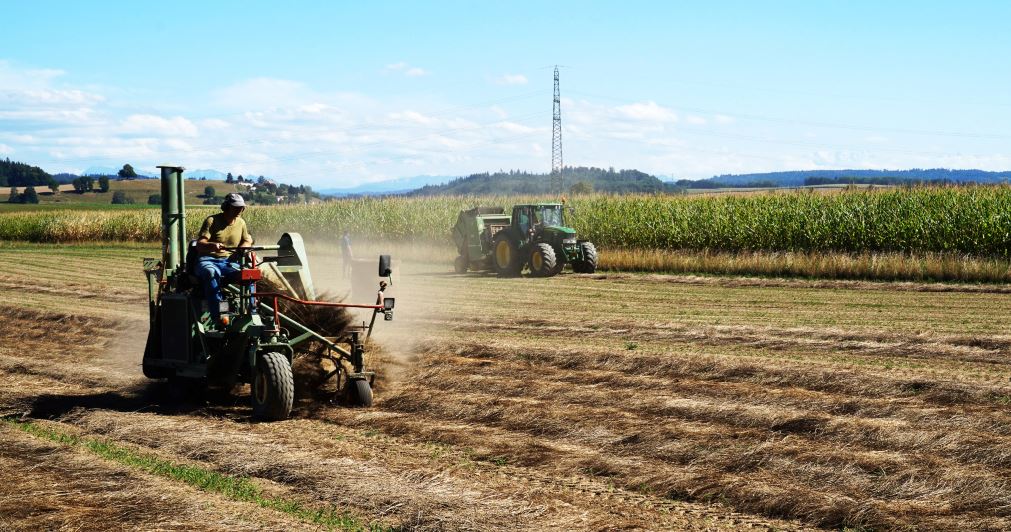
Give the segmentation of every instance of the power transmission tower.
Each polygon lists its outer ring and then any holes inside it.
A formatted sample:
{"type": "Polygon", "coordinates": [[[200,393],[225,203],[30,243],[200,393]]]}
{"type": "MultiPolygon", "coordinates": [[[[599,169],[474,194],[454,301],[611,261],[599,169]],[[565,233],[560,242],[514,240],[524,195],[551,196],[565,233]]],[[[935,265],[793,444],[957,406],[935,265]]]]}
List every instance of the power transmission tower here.
{"type": "Polygon", "coordinates": [[[557,64],[554,69],[553,124],[552,152],[551,187],[553,193],[564,194],[564,182],[562,173],[563,169],[561,112],[560,105],[559,72],[557,64]]]}

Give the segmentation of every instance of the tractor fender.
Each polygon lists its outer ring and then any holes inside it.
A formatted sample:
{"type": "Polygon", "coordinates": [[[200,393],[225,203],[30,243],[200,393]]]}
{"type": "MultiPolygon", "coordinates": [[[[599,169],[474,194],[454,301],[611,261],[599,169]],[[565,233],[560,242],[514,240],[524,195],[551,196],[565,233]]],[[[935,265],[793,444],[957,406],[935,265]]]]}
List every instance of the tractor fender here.
{"type": "Polygon", "coordinates": [[[249,368],[255,368],[258,355],[269,352],[277,352],[285,356],[289,363],[293,363],[294,351],[290,344],[282,342],[276,343],[255,343],[251,345],[248,354],[248,360],[249,368]]]}

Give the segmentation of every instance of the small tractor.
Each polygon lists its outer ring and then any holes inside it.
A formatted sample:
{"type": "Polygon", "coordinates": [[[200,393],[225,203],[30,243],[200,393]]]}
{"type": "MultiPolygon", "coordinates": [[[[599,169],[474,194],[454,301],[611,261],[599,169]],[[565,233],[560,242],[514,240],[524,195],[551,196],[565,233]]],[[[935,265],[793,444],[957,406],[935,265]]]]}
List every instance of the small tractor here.
{"type": "Polygon", "coordinates": [[[548,277],[559,274],[567,262],[576,273],[594,273],[597,266],[597,250],[591,242],[577,239],[575,230],[565,226],[564,205],[560,203],[516,204],[509,216],[502,207],[478,207],[460,212],[452,233],[459,254],[454,263],[456,273],[464,273],[470,270],[493,270],[501,277],[514,277],[520,275],[525,266],[529,266],[531,276],[548,277]]]}
{"type": "MultiPolygon", "coordinates": [[[[364,368],[364,340],[370,337],[378,314],[391,321],[395,301],[380,294],[375,304],[358,305],[317,301],[302,237],[296,233],[285,233],[275,245],[258,245],[231,249],[233,260],[241,266],[238,274],[221,286],[226,300],[220,304],[220,319],[214,323],[196,273],[197,256],[195,241],[187,241],[182,167],[161,166],[162,218],[162,258],[143,259],[149,290],[150,328],[142,364],[144,376],[154,379],[167,379],[180,391],[208,387],[230,390],[237,383],[250,383],[254,418],[279,421],[289,417],[294,401],[293,357],[299,344],[316,346],[335,368],[327,371],[325,380],[335,379],[339,393],[353,406],[371,406],[375,373],[364,368]],[[371,309],[371,322],[342,331],[316,331],[279,310],[304,306],[371,309]],[[270,291],[256,290],[256,283],[269,281],[270,291]]],[[[379,262],[379,277],[391,277],[390,256],[382,255],[379,262]]]]}

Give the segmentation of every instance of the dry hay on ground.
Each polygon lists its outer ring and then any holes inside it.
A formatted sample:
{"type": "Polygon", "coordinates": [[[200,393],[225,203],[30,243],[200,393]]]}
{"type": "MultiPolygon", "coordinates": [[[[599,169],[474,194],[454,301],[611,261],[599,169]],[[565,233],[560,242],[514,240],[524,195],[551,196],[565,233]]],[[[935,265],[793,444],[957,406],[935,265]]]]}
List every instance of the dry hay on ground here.
{"type": "MultiPolygon", "coordinates": [[[[301,418],[277,424],[249,424],[235,412],[248,407],[170,411],[124,396],[128,383],[100,371],[77,374],[52,361],[66,355],[86,367],[90,348],[58,349],[39,333],[27,334],[25,353],[0,349],[0,372],[17,384],[0,403],[25,405],[38,416],[59,418],[62,425],[254,480],[315,505],[338,502],[367,519],[419,529],[743,528],[865,527],[883,529],[998,530],[1011,528],[1011,479],[1008,337],[993,321],[1007,321],[1007,310],[994,304],[1002,294],[888,289],[886,285],[830,290],[809,283],[659,282],[632,276],[606,280],[570,275],[544,280],[426,276],[416,297],[437,308],[429,314],[406,306],[398,318],[413,342],[407,374],[378,395],[374,409],[333,408],[317,403],[300,411],[301,418]],[[61,401],[43,404],[53,389],[61,401]],[[536,307],[538,316],[515,317],[536,307]]],[[[87,330],[69,327],[55,340],[70,343],[87,338],[87,330]]],[[[102,335],[115,334],[115,323],[90,322],[102,335]]],[[[27,314],[11,325],[33,331],[27,314]]]]}

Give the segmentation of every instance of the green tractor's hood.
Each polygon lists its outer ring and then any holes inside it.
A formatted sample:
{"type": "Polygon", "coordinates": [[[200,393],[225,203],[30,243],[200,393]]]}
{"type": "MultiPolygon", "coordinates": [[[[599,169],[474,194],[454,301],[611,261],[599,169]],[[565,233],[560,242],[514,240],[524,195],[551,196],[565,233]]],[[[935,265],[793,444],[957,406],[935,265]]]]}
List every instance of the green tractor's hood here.
{"type": "Polygon", "coordinates": [[[544,234],[554,236],[561,239],[572,238],[576,237],[576,231],[572,228],[560,226],[549,226],[544,229],[544,234]]]}

